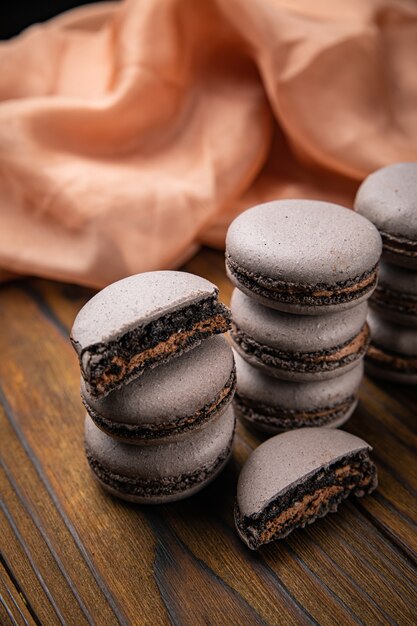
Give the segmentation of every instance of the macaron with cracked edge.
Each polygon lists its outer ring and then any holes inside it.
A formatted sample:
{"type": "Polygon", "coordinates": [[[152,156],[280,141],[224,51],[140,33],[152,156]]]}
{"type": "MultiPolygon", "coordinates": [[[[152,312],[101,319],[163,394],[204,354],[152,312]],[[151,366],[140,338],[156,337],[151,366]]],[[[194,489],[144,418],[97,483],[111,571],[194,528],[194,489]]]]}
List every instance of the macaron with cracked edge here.
{"type": "Polygon", "coordinates": [[[365,359],[366,373],[372,376],[394,382],[409,384],[417,384],[417,328],[412,328],[395,324],[387,320],[371,309],[368,316],[368,322],[371,329],[372,340],[365,359]]]}
{"type": "Polygon", "coordinates": [[[405,267],[417,269],[417,162],[406,162],[393,164],[382,168],[369,175],[360,186],[355,199],[355,209],[362,215],[369,219],[379,230],[382,237],[384,256],[389,262],[405,267]]]}
{"type": "Polygon", "coordinates": [[[372,492],[377,486],[377,470],[369,454],[371,447],[359,437],[340,430],[325,428],[305,428],[277,435],[269,439],[254,450],[243,467],[238,480],[235,519],[237,531],[249,548],[255,549],[274,540],[284,538],[295,529],[311,523],[330,512],[335,512],[342,501],[352,495],[361,497],[372,492]]]}
{"type": "Polygon", "coordinates": [[[285,313],[266,307],[235,289],[231,299],[232,321],[231,337],[236,351],[250,364],[275,377],[293,381],[310,381],[328,379],[338,376],[354,367],[365,355],[370,339],[366,318],[368,307],[365,301],[352,309],[340,311],[331,315],[309,316],[299,316],[285,313]]]}
{"type": "Polygon", "coordinates": [[[235,427],[235,419],[232,407],[230,405],[226,410],[204,428],[192,432],[185,438],[161,444],[149,444],[142,446],[132,445],[116,441],[97,427],[87,414],[85,424],[85,445],[87,459],[94,476],[105,490],[125,500],[143,504],[158,504],[183,499],[199,491],[213,480],[222,470],[230,457],[235,427]]]}
{"type": "Polygon", "coordinates": [[[231,348],[223,336],[212,336],[194,349],[182,355],[175,361],[175,365],[168,363],[148,371],[122,388],[112,391],[104,397],[96,398],[89,393],[82,378],[81,381],[81,397],[90,416],[98,427],[111,436],[129,443],[140,443],[162,441],[183,436],[205,425],[232,402],[236,381],[233,353],[231,348]]]}
{"type": "Polygon", "coordinates": [[[358,391],[363,375],[364,368],[362,360],[351,370],[335,378],[324,381],[295,383],[274,378],[253,367],[236,354],[237,390],[233,400],[236,416],[244,422],[265,433],[275,434],[289,430],[306,427],[339,427],[347,421],[355,410],[358,400],[358,391]]]}
{"type": "Polygon", "coordinates": [[[351,210],[331,203],[309,200],[283,200],[259,205],[246,211],[234,220],[228,230],[226,241],[226,268],[229,278],[239,289],[267,306],[286,312],[307,315],[315,315],[334,312],[353,307],[368,298],[376,286],[378,264],[382,249],[381,238],[376,228],[367,220],[351,210]]]}
{"type": "Polygon", "coordinates": [[[382,260],[377,287],[370,301],[370,305],[382,316],[391,321],[398,324],[405,325],[417,328],[417,271],[415,271],[397,266],[382,260]]]}
{"type": "Polygon", "coordinates": [[[188,273],[176,271],[159,271],[138,274],[116,282],[96,294],[79,312],[74,322],[71,334],[71,340],[79,358],[81,373],[92,396],[102,396],[143,374],[146,370],[166,362],[193,348],[211,335],[226,332],[230,325],[230,314],[228,308],[218,301],[218,288],[203,278],[188,273]]]}

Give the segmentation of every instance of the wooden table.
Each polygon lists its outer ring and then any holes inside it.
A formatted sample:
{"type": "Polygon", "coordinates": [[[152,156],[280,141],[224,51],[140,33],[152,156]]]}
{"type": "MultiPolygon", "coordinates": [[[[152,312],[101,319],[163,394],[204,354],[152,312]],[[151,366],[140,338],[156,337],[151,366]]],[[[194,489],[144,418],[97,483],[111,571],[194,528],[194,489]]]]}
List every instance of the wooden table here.
{"type": "MultiPolygon", "coordinates": [[[[252,449],[261,441],[239,425],[232,460],[219,479],[198,495],[180,503],[151,507],[132,506],[106,495],[91,477],[83,452],[83,409],[79,396],[78,362],[67,337],[76,313],[93,293],[86,289],[35,279],[12,283],[0,289],[0,381],[2,517],[1,521],[0,624],[94,624],[109,626],[116,624],[247,625],[256,624],[416,624],[417,542],[417,390],[364,379],[361,389],[361,404],[346,428],[373,444],[381,485],[374,495],[342,504],[340,512],[255,553],[248,550],[235,533],[232,511],[238,471],[252,449]]],[[[185,268],[219,284],[223,301],[229,302],[231,287],[224,274],[222,254],[204,249],[185,268]]]]}

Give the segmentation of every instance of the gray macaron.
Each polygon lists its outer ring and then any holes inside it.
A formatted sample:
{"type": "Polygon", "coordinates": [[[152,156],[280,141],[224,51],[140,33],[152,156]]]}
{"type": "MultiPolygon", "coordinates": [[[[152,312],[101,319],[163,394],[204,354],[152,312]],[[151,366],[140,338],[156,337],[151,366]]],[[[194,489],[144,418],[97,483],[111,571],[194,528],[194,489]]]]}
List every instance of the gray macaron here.
{"type": "Polygon", "coordinates": [[[188,273],[176,271],[159,271],[135,275],[112,284],[95,295],[79,312],[74,322],[71,334],[71,340],[79,358],[81,373],[92,396],[102,396],[143,374],[148,369],[166,362],[193,348],[211,335],[225,332],[229,326],[230,315],[228,309],[218,301],[218,288],[205,279],[188,273]]]}
{"type": "Polygon", "coordinates": [[[96,398],[90,394],[82,378],[81,381],[81,395],[88,413],[98,427],[113,437],[131,443],[163,441],[169,438],[184,436],[194,429],[204,426],[232,401],[236,380],[233,355],[231,347],[223,336],[212,336],[194,349],[177,358],[175,364],[167,363],[148,371],[122,388],[112,391],[104,397],[96,398]]]}
{"type": "Polygon", "coordinates": [[[367,303],[365,302],[349,310],[342,310],[331,315],[309,316],[299,316],[280,312],[264,306],[236,289],[233,293],[231,302],[232,316],[232,326],[231,335],[234,347],[241,356],[252,365],[263,370],[269,375],[292,381],[312,381],[333,378],[353,368],[365,354],[369,341],[369,331],[366,323],[367,303]]]}
{"type": "Polygon", "coordinates": [[[390,262],[405,267],[417,269],[417,162],[406,162],[393,164],[382,168],[369,175],[359,188],[355,201],[355,209],[364,216],[374,223],[381,233],[385,258],[390,262]]]}
{"type": "Polygon", "coordinates": [[[253,367],[236,354],[237,390],[234,399],[235,415],[248,424],[265,433],[273,434],[297,428],[308,427],[338,427],[347,421],[352,414],[358,402],[357,392],[363,376],[363,361],[359,362],[353,369],[337,377],[324,381],[295,383],[272,377],[253,367]]]}
{"type": "Polygon", "coordinates": [[[410,384],[417,384],[417,328],[413,328],[395,324],[371,309],[368,316],[368,322],[371,329],[372,340],[367,353],[365,364],[367,373],[376,377],[395,382],[410,384]]]}
{"type": "Polygon", "coordinates": [[[376,285],[378,264],[382,249],[381,238],[376,228],[367,220],[351,210],[331,203],[308,200],[281,200],[260,205],[246,211],[237,217],[229,228],[226,240],[226,267],[229,278],[238,288],[267,306],[286,312],[313,315],[338,311],[352,307],[368,298],[376,285]]]}
{"type": "Polygon", "coordinates": [[[132,445],[116,441],[97,427],[87,414],[85,424],[85,443],[87,459],[94,476],[107,491],[123,499],[143,504],[156,504],[183,499],[199,491],[216,477],[224,467],[231,453],[235,424],[233,409],[229,406],[224,413],[208,423],[206,427],[192,432],[185,438],[162,444],[150,444],[142,446],[132,445]]]}
{"type": "Polygon", "coordinates": [[[370,301],[370,305],[377,310],[379,314],[383,316],[387,319],[396,323],[417,328],[417,271],[415,271],[397,266],[382,260],[377,287],[370,301]]]}
{"type": "Polygon", "coordinates": [[[243,467],[238,480],[235,514],[236,527],[241,538],[253,550],[268,542],[285,537],[296,528],[303,527],[330,512],[335,512],[342,501],[350,495],[360,497],[373,491],[377,485],[377,475],[375,466],[369,456],[370,446],[360,438],[340,430],[325,428],[309,428],[295,430],[272,437],[254,450],[243,467]]]}

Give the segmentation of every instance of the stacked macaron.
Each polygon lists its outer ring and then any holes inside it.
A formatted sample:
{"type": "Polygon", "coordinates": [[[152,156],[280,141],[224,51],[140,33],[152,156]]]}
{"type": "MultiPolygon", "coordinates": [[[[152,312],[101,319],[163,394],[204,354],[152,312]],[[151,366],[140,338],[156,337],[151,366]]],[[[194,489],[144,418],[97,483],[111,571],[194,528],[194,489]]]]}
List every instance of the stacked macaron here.
{"type": "Polygon", "coordinates": [[[366,359],[366,366],[369,373],[384,379],[411,384],[417,383],[417,163],[398,163],[381,169],[370,175],[362,184],[356,196],[355,205],[357,211],[372,221],[381,233],[383,244],[383,254],[378,284],[371,300],[371,307],[368,319],[372,332],[372,340],[366,359]]]}
{"type": "Polygon", "coordinates": [[[380,234],[371,222],[351,210],[325,202],[301,200],[284,200],[259,205],[241,214],[230,226],[226,242],[226,266],[229,277],[236,287],[232,297],[232,341],[236,351],[237,385],[235,408],[239,417],[266,432],[275,433],[307,426],[339,426],[349,418],[357,404],[357,392],[363,373],[363,360],[370,338],[367,322],[367,301],[376,286],[378,265],[382,247],[380,234]]]}
{"type": "Polygon", "coordinates": [[[230,312],[218,299],[218,289],[205,279],[184,272],[162,271],[139,274],[114,283],[97,294],[80,311],[73,325],[71,339],[79,358],[81,373],[81,398],[87,410],[85,425],[85,443],[87,459],[94,475],[106,490],[124,499],[142,503],[158,503],[181,499],[198,491],[220,472],[230,456],[235,426],[235,421],[231,404],[235,387],[235,368],[232,350],[223,336],[230,326],[230,312]]]}

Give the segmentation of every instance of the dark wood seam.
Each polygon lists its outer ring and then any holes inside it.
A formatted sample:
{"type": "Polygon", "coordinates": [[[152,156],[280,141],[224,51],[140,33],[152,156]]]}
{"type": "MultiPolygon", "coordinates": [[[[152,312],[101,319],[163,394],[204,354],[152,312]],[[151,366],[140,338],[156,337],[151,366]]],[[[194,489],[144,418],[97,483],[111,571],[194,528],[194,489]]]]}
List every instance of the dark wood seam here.
{"type": "Polygon", "coordinates": [[[0,502],[0,508],[4,514],[13,532],[21,546],[30,564],[33,571],[46,595],[60,622],[64,626],[66,625],[65,619],[52,594],[50,591],[48,586],[42,575],[39,571],[26,544],[17,527],[11,514],[6,506],[3,502],[0,502]]]}
{"type": "Polygon", "coordinates": [[[18,582],[11,569],[7,561],[4,556],[0,552],[0,563],[3,567],[7,574],[10,580],[14,586],[19,596],[21,596],[32,618],[37,626],[42,626],[42,625],[33,608],[29,600],[18,582]]]}
{"type": "Polygon", "coordinates": [[[354,622],[363,626],[367,626],[355,616],[352,611],[336,593],[331,589],[328,586],[324,581],[324,580],[315,575],[313,571],[309,568],[303,560],[287,542],[286,547],[288,551],[292,556],[300,565],[301,568],[309,572],[312,577],[325,589],[328,591],[329,595],[333,597],[337,603],[341,606],[353,621],[354,622]]]}
{"type": "MultiPolygon", "coordinates": [[[[8,587],[7,583],[4,579],[0,571],[0,579],[1,579],[6,590],[8,596],[13,604],[20,615],[26,626],[30,626],[25,616],[22,612],[12,593],[10,591],[8,587]]],[[[16,590],[21,597],[24,595],[20,592],[18,592],[16,586],[15,588],[16,590]]]]}
{"type": "Polygon", "coordinates": [[[19,286],[22,291],[26,293],[36,304],[41,313],[46,317],[65,339],[69,341],[69,332],[66,326],[56,315],[47,302],[39,292],[30,284],[26,282],[26,283],[19,286]]]}
{"type": "Polygon", "coordinates": [[[5,600],[1,594],[0,595],[0,602],[3,606],[13,625],[15,626],[19,626],[14,617],[5,600]]]}
{"type": "MultiPolygon", "coordinates": [[[[367,510],[363,504],[359,502],[355,502],[354,504],[361,512],[389,541],[390,545],[405,558],[407,562],[417,566],[417,556],[405,545],[402,542],[398,537],[393,534],[389,527],[386,526],[384,522],[376,517],[368,510],[367,510]]],[[[384,501],[384,505],[395,515],[399,514],[402,518],[402,515],[382,496],[382,500],[384,501]]],[[[374,495],[376,495],[376,491],[374,495]]]]}
{"type": "MultiPolygon", "coordinates": [[[[358,595],[362,595],[366,601],[374,607],[378,612],[382,614],[389,624],[396,626],[395,622],[391,618],[385,611],[384,609],[377,604],[364,588],[360,587],[348,572],[341,568],[335,560],[328,554],[324,551],[318,543],[315,543],[316,549],[323,555],[324,559],[330,561],[332,567],[334,567],[355,589],[358,595]]],[[[338,533],[339,543],[344,545],[350,547],[349,543],[338,533]]],[[[367,561],[361,557],[360,553],[355,550],[355,556],[364,564],[368,565],[367,561]]]]}
{"type": "MultiPolygon", "coordinates": [[[[167,534],[170,534],[175,542],[177,542],[188,556],[204,570],[208,576],[215,579],[222,587],[233,595],[241,604],[246,606],[249,610],[256,618],[258,626],[268,626],[250,603],[231,587],[221,578],[205,563],[194,555],[187,545],[181,540],[173,529],[167,525],[163,527],[156,514],[152,513],[146,513],[146,517],[154,533],[158,538],[159,543],[169,555],[169,548],[167,548],[163,536],[167,534]]],[[[154,576],[160,590],[160,587],[157,576],[155,576],[155,569],[154,572],[154,576]]]]}
{"type": "Polygon", "coordinates": [[[4,461],[0,461],[1,466],[4,468],[5,473],[21,503],[26,512],[33,522],[46,544],[52,557],[53,557],[57,565],[73,594],[88,622],[92,626],[95,624],[94,620],[79,594],[74,583],[65,568],[59,556],[55,550],[37,515],[21,492],[12,475],[9,469],[4,461]]]}
{"type": "Polygon", "coordinates": [[[44,485],[50,497],[79,550],[94,578],[98,586],[107,600],[121,626],[129,626],[129,624],[112,595],[99,574],[95,568],[91,559],[75,528],[68,518],[42,469],[41,465],[29,445],[15,419],[11,408],[0,385],[0,402],[3,406],[8,419],[28,457],[33,465],[41,481],[44,485]]]}
{"type": "MultiPolygon", "coordinates": [[[[290,602],[295,605],[295,606],[311,624],[318,626],[318,623],[304,607],[299,602],[295,596],[290,591],[269,565],[262,557],[262,552],[257,553],[262,560],[262,565],[265,569],[265,571],[261,568],[255,559],[251,564],[258,572],[261,577],[268,574],[268,576],[281,591],[284,597],[289,599],[290,602]]],[[[220,519],[217,521],[230,536],[230,539],[237,543],[237,542],[241,543],[236,534],[235,530],[228,525],[224,520],[220,519]]]]}

